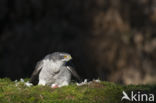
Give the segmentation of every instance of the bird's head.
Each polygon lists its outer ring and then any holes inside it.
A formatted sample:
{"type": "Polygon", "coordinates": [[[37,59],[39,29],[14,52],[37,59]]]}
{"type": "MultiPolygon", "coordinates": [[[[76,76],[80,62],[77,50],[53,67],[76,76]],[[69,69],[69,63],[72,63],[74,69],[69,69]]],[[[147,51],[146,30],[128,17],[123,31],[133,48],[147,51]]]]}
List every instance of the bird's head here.
{"type": "Polygon", "coordinates": [[[65,63],[71,60],[72,58],[70,54],[61,52],[56,52],[51,55],[52,60],[56,62],[60,61],[65,63]]]}
{"type": "Polygon", "coordinates": [[[71,60],[72,58],[70,54],[66,53],[61,53],[60,56],[60,60],[64,62],[67,62],[71,60]]]}

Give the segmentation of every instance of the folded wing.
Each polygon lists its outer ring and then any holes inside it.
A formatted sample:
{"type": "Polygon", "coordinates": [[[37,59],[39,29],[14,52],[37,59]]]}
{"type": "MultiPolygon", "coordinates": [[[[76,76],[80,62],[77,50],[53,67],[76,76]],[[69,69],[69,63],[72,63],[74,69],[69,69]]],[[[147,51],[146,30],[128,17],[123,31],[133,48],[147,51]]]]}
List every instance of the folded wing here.
{"type": "Polygon", "coordinates": [[[42,69],[43,65],[43,62],[41,61],[39,61],[36,66],[34,72],[32,74],[29,82],[33,84],[33,85],[37,85],[39,80],[39,74],[42,69]]]}
{"type": "Polygon", "coordinates": [[[82,81],[80,77],[73,67],[71,66],[67,66],[67,68],[76,79],[80,82],[82,81]]]}

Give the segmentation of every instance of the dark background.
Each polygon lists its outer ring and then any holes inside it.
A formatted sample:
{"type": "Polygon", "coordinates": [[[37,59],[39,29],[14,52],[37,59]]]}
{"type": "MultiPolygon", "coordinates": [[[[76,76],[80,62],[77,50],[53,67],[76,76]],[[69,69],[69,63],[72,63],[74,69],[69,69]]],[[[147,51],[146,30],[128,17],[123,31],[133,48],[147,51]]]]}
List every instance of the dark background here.
{"type": "Polygon", "coordinates": [[[37,61],[41,60],[46,54],[58,51],[69,52],[74,57],[73,61],[77,70],[81,77],[90,79],[97,78],[104,80],[128,84],[133,83],[133,84],[144,83],[156,83],[156,0],[0,0],[0,77],[8,77],[13,80],[21,78],[29,77],[33,71],[37,61]]]}

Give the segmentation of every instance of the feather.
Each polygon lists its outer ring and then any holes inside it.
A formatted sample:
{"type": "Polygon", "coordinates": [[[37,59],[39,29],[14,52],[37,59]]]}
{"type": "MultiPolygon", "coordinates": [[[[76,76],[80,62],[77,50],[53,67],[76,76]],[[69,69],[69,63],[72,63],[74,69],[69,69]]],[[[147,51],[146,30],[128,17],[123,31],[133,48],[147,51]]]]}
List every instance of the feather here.
{"type": "Polygon", "coordinates": [[[36,66],[34,72],[32,74],[29,82],[33,84],[33,85],[37,85],[39,80],[39,74],[42,69],[43,63],[42,61],[39,61],[36,66]]]}
{"type": "Polygon", "coordinates": [[[79,80],[79,82],[81,82],[81,78],[80,77],[73,67],[71,66],[67,66],[67,68],[75,78],[79,80]]]}

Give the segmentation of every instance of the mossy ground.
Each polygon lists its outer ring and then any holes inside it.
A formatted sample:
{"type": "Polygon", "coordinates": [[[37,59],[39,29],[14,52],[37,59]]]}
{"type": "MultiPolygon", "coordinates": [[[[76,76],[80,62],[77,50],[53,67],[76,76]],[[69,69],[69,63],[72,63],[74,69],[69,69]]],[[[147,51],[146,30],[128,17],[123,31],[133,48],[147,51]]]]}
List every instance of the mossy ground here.
{"type": "Polygon", "coordinates": [[[107,82],[99,82],[101,83],[94,82],[88,85],[79,86],[75,86],[77,85],[73,83],[68,86],[63,87],[59,88],[53,89],[47,86],[36,86],[28,87],[23,84],[25,83],[19,82],[17,87],[15,84],[17,83],[6,78],[4,79],[0,79],[0,103],[121,103],[122,91],[138,90],[155,91],[156,89],[156,85],[126,85],[128,86],[107,82]]]}

